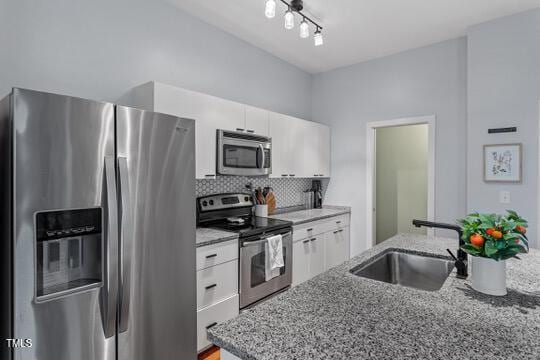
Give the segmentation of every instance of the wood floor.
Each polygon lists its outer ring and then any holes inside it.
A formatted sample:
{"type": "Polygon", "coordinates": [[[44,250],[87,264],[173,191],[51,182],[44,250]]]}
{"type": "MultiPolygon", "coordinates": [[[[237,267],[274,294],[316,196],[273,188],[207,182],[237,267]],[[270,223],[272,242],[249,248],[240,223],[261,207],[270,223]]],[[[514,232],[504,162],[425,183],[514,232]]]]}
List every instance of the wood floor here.
{"type": "Polygon", "coordinates": [[[198,360],[220,360],[220,348],[214,346],[204,351],[198,355],[198,360]]]}

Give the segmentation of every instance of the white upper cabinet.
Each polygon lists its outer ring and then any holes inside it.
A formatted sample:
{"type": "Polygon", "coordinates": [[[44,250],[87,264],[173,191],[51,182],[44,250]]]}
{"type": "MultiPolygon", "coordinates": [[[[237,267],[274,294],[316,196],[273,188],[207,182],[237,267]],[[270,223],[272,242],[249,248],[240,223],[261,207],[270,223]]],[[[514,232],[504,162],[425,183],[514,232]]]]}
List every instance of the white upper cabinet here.
{"type": "Polygon", "coordinates": [[[216,129],[223,129],[235,131],[244,127],[245,117],[243,105],[230,101],[207,95],[163,84],[155,83],[154,92],[154,111],[170,114],[177,116],[190,118],[195,120],[196,130],[196,178],[201,179],[216,177],[216,129]]]}
{"type": "Polygon", "coordinates": [[[269,111],[262,109],[246,105],[244,106],[245,112],[245,131],[248,133],[256,133],[254,134],[269,136],[269,111]]]}
{"type": "Polygon", "coordinates": [[[278,113],[270,112],[269,119],[269,133],[272,140],[272,172],[271,177],[304,177],[303,162],[304,144],[303,140],[304,136],[303,132],[306,121],[278,113]]]}
{"type": "Polygon", "coordinates": [[[212,96],[156,82],[149,82],[133,89],[121,100],[123,104],[172,115],[194,119],[196,126],[196,179],[214,178],[216,174],[216,130],[222,129],[268,136],[272,138],[272,177],[309,177],[330,177],[330,129],[324,125],[273,112],[212,96]]]}

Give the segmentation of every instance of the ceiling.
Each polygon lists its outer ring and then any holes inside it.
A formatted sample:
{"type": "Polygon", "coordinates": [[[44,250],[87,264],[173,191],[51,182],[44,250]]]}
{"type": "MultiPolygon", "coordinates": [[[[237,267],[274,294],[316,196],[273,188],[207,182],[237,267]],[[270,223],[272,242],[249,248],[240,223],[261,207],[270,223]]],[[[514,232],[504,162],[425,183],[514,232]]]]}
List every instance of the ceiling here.
{"type": "Polygon", "coordinates": [[[469,26],[540,6],[540,0],[304,0],[304,11],[323,26],[324,46],[315,47],[311,36],[307,39],[301,39],[298,34],[298,16],[294,30],[286,30],[283,25],[283,14],[286,8],[279,0],[275,18],[267,19],[264,14],[265,0],[166,0],[183,10],[256,46],[310,73],[316,73],[388,55],[465,35],[466,30],[469,26]]]}

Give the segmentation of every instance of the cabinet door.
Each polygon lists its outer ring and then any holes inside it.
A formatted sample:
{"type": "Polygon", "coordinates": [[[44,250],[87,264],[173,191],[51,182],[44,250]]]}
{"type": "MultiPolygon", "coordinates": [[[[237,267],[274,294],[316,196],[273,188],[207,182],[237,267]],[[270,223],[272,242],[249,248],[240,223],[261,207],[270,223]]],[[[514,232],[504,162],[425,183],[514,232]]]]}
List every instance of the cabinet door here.
{"type": "Polygon", "coordinates": [[[182,117],[190,118],[195,120],[195,130],[196,172],[196,178],[201,179],[214,177],[216,173],[216,130],[218,125],[216,118],[213,114],[208,102],[208,97],[198,93],[162,84],[155,84],[154,95],[154,110],[160,112],[182,117]]]}
{"type": "Polygon", "coordinates": [[[341,264],[349,259],[349,227],[346,228],[326,233],[325,235],[326,255],[326,269],[334,267],[341,264]]]}
{"type": "Polygon", "coordinates": [[[289,163],[289,177],[308,177],[306,171],[304,159],[304,150],[306,138],[306,127],[309,122],[304,120],[288,116],[287,115],[288,120],[286,133],[287,132],[289,147],[289,152],[286,157],[289,163]]]}
{"type": "Polygon", "coordinates": [[[320,176],[326,177],[330,177],[330,161],[331,137],[330,128],[325,125],[319,125],[318,129],[319,139],[319,157],[318,164],[319,164],[317,172],[320,176]]]}
{"type": "Polygon", "coordinates": [[[269,132],[269,111],[263,109],[257,108],[250,106],[245,106],[245,129],[247,133],[255,133],[255,134],[268,136],[269,132]]]}
{"type": "Polygon", "coordinates": [[[269,177],[277,178],[284,177],[288,177],[290,164],[289,157],[290,148],[288,128],[290,121],[287,116],[281,114],[270,112],[269,115],[269,134],[272,139],[272,173],[269,177]]]}
{"type": "Polygon", "coordinates": [[[309,268],[310,262],[310,243],[309,239],[304,239],[306,240],[299,241],[293,244],[293,261],[292,282],[292,286],[295,286],[309,279],[310,277],[310,272],[309,268]]]}
{"type": "Polygon", "coordinates": [[[154,95],[154,111],[161,112],[195,120],[196,132],[196,139],[195,143],[196,153],[196,179],[213,178],[216,174],[216,133],[217,129],[235,130],[238,128],[243,128],[245,123],[243,105],[226,100],[199,93],[162,84],[155,84],[154,95]]]}
{"type": "Polygon", "coordinates": [[[310,239],[310,278],[311,278],[325,271],[326,268],[325,263],[325,234],[320,234],[310,239]]]}
{"type": "Polygon", "coordinates": [[[242,104],[227,100],[210,96],[208,96],[207,102],[208,110],[207,108],[208,115],[212,122],[215,124],[217,129],[222,129],[236,131],[245,131],[245,114],[244,107],[242,104]]]}
{"type": "Polygon", "coordinates": [[[305,177],[315,177],[319,176],[320,172],[320,148],[319,144],[320,140],[319,128],[319,124],[311,122],[307,122],[304,126],[303,160],[304,173],[305,177]]]}

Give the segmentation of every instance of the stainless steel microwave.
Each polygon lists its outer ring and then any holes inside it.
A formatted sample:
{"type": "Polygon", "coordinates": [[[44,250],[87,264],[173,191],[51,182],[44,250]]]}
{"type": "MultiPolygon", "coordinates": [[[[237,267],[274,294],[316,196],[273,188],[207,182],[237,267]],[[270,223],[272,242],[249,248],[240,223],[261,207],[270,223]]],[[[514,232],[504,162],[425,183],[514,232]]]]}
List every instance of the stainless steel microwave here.
{"type": "Polygon", "coordinates": [[[222,130],[217,130],[217,173],[221,175],[252,176],[262,176],[271,174],[272,164],[271,158],[272,156],[272,145],[271,138],[265,136],[234,131],[222,130]]]}

